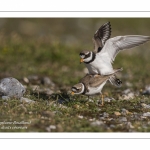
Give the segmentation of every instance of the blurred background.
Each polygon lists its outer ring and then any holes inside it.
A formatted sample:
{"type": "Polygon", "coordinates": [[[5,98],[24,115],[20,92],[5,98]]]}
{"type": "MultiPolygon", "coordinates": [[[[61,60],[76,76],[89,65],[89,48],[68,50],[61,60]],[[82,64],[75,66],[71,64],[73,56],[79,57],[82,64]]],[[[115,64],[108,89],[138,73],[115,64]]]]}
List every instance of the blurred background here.
{"type": "MultiPolygon", "coordinates": [[[[122,35],[150,35],[150,18],[1,18],[0,21],[0,78],[11,76],[16,78],[20,80],[24,77],[26,77],[30,75],[47,76],[60,87],[68,86],[69,87],[78,82],[79,79],[85,75],[86,71],[84,64],[79,64],[79,52],[86,49],[93,50],[94,46],[92,40],[92,38],[95,32],[100,26],[109,21],[110,21],[112,29],[112,33],[111,37],[122,35]]],[[[118,54],[114,63],[114,68],[123,67],[123,71],[120,76],[124,81],[129,81],[135,83],[135,87],[140,86],[141,88],[145,86],[145,84],[150,83],[150,75],[149,68],[150,58],[149,60],[150,52],[150,42],[133,49],[124,51],[118,54]]]]}

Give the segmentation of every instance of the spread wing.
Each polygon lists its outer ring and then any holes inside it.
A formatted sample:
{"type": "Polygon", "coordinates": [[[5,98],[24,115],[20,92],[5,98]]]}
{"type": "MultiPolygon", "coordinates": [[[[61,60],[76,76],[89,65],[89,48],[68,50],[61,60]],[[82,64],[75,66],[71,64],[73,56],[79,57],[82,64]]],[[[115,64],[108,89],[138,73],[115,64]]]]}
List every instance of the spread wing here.
{"type": "Polygon", "coordinates": [[[111,34],[111,27],[110,22],[108,22],[104,24],[95,32],[93,40],[94,44],[94,51],[97,52],[101,51],[102,48],[107,40],[108,39],[110,38],[111,34]]]}
{"type": "Polygon", "coordinates": [[[125,49],[129,49],[140,45],[141,44],[142,44],[150,40],[150,36],[136,35],[128,35],[126,36],[117,36],[106,41],[106,42],[102,50],[99,54],[102,56],[104,54],[105,56],[109,56],[106,58],[111,62],[113,62],[114,61],[116,56],[119,52],[120,51],[125,49]]]}

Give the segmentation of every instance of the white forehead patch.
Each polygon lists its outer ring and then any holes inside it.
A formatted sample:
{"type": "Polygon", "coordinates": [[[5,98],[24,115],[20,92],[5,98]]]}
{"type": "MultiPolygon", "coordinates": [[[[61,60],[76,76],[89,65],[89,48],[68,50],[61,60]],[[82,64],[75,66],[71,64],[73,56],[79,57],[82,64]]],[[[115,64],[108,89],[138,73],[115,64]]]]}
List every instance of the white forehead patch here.
{"type": "Polygon", "coordinates": [[[80,55],[81,58],[84,58],[86,56],[84,55],[80,55]]]}
{"type": "Polygon", "coordinates": [[[73,92],[77,92],[76,91],[73,87],[72,90],[73,92]]]}

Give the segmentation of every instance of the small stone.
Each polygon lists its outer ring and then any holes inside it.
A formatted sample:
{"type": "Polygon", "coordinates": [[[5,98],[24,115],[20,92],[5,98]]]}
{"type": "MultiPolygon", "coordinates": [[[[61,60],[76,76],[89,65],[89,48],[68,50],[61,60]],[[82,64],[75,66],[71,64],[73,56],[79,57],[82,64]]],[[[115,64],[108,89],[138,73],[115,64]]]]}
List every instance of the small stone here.
{"type": "Polygon", "coordinates": [[[123,96],[123,100],[129,100],[134,98],[135,97],[134,93],[130,92],[132,93],[125,94],[127,95],[124,94],[123,96]]]}
{"type": "Polygon", "coordinates": [[[89,121],[94,121],[95,119],[96,118],[93,118],[89,119],[89,121]]]}
{"type": "Polygon", "coordinates": [[[150,85],[148,85],[144,88],[146,89],[142,91],[142,94],[145,95],[150,95],[150,85]]]}
{"type": "Polygon", "coordinates": [[[123,94],[127,94],[131,92],[131,90],[129,89],[127,89],[122,92],[123,94]]]}
{"type": "Polygon", "coordinates": [[[83,116],[79,115],[78,118],[83,119],[83,116]]]}
{"type": "Polygon", "coordinates": [[[113,113],[117,116],[120,116],[122,114],[119,112],[115,112],[113,113]]]}
{"type": "Polygon", "coordinates": [[[46,130],[49,132],[51,132],[51,130],[55,130],[56,128],[56,126],[55,125],[51,125],[48,127],[46,127],[46,130]]]}
{"type": "Polygon", "coordinates": [[[150,107],[150,105],[144,104],[146,103],[142,103],[141,106],[144,108],[149,109],[150,107]]]}
{"type": "Polygon", "coordinates": [[[46,86],[50,86],[48,85],[52,86],[56,86],[55,85],[51,80],[49,77],[44,77],[41,79],[41,83],[45,85],[46,86]]]}
{"type": "Polygon", "coordinates": [[[135,128],[134,127],[131,122],[127,122],[127,128],[131,129],[135,128]]]}
{"type": "Polygon", "coordinates": [[[116,99],[113,98],[105,97],[104,100],[106,102],[110,102],[116,99]]]}
{"type": "Polygon", "coordinates": [[[127,118],[125,117],[120,117],[119,120],[121,122],[126,122],[127,120],[127,118]]]}
{"type": "Polygon", "coordinates": [[[20,102],[30,103],[34,103],[36,102],[27,98],[21,97],[20,102]]]}
{"type": "Polygon", "coordinates": [[[2,96],[2,99],[5,100],[10,100],[10,97],[8,96],[2,96]]]}
{"type": "Polygon", "coordinates": [[[104,125],[104,122],[103,121],[99,121],[97,120],[91,123],[92,126],[99,126],[104,125]]]}
{"type": "Polygon", "coordinates": [[[29,111],[30,116],[32,114],[34,113],[31,111],[29,111]]]}
{"type": "Polygon", "coordinates": [[[103,113],[103,117],[107,118],[108,116],[109,118],[109,114],[105,112],[103,113]]]}
{"type": "Polygon", "coordinates": [[[48,126],[51,128],[49,129],[56,129],[56,127],[57,126],[53,125],[48,126]]]}
{"type": "Polygon", "coordinates": [[[29,83],[29,79],[26,77],[24,77],[23,80],[25,83],[29,83]]]}
{"type": "Polygon", "coordinates": [[[127,115],[131,113],[127,110],[127,109],[123,108],[121,114],[126,116],[127,115]]]}
{"type": "Polygon", "coordinates": [[[144,115],[142,116],[146,117],[150,117],[150,112],[147,112],[142,114],[144,115]]]}
{"type": "Polygon", "coordinates": [[[110,128],[115,128],[116,126],[112,124],[111,123],[110,128]]]}

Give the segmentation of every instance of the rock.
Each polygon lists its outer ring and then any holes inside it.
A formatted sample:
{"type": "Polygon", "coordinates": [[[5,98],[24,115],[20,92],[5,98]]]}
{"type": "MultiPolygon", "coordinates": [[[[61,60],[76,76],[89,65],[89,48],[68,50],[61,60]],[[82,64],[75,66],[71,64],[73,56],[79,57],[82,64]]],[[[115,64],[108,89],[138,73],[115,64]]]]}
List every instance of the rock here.
{"type": "Polygon", "coordinates": [[[29,80],[26,76],[25,78],[24,76],[23,81],[28,84],[29,82],[29,80]]]}
{"type": "Polygon", "coordinates": [[[36,102],[27,98],[21,97],[20,100],[20,102],[30,103],[34,103],[36,102]]]}
{"type": "Polygon", "coordinates": [[[142,103],[141,106],[144,108],[149,109],[150,107],[150,105],[144,104],[146,103],[142,103]]]}
{"type": "Polygon", "coordinates": [[[133,92],[130,93],[122,95],[124,101],[125,100],[129,100],[134,98],[135,96],[133,92]]]}
{"type": "MultiPolygon", "coordinates": [[[[25,87],[16,79],[11,77],[7,78],[5,78],[0,80],[0,95],[3,96],[7,96],[11,98],[15,98],[19,99],[19,98],[23,97],[23,96],[26,91],[25,87]]],[[[7,97],[3,97],[4,99],[7,97]]]]}
{"type": "Polygon", "coordinates": [[[126,116],[126,115],[130,114],[130,112],[124,108],[123,107],[121,114],[126,116]]]}
{"type": "Polygon", "coordinates": [[[102,121],[97,120],[93,122],[90,124],[93,126],[99,126],[104,125],[104,122],[102,121]]]}
{"type": "Polygon", "coordinates": [[[150,112],[147,112],[142,114],[144,115],[142,116],[146,117],[150,117],[150,112]]]}
{"type": "Polygon", "coordinates": [[[10,97],[8,96],[2,96],[2,99],[5,100],[10,100],[10,97]]]}
{"type": "Polygon", "coordinates": [[[46,130],[49,132],[51,132],[51,130],[55,130],[56,128],[56,126],[55,125],[51,125],[48,127],[46,127],[46,130]]]}
{"type": "Polygon", "coordinates": [[[148,85],[144,88],[146,89],[142,91],[142,94],[145,95],[150,95],[150,85],[148,85]]]}
{"type": "Polygon", "coordinates": [[[117,116],[120,116],[122,114],[119,112],[115,112],[113,113],[117,116]]]}
{"type": "Polygon", "coordinates": [[[119,120],[121,122],[126,122],[127,120],[127,118],[125,117],[120,117],[119,120]]]}
{"type": "Polygon", "coordinates": [[[52,86],[56,86],[55,85],[51,80],[49,77],[44,77],[41,79],[41,83],[45,85],[46,86],[50,86],[48,85],[52,86]]]}
{"type": "Polygon", "coordinates": [[[127,128],[129,129],[133,129],[134,127],[131,122],[127,122],[127,128]]]}
{"type": "Polygon", "coordinates": [[[105,97],[104,100],[106,102],[110,102],[116,99],[113,98],[105,97]]]}
{"type": "Polygon", "coordinates": [[[79,115],[78,118],[83,119],[83,116],[79,115]]]}
{"type": "Polygon", "coordinates": [[[104,119],[105,118],[109,117],[109,114],[105,112],[103,114],[104,119]]]}
{"type": "Polygon", "coordinates": [[[127,94],[131,92],[131,90],[129,89],[127,89],[122,92],[123,94],[127,94]]]}

